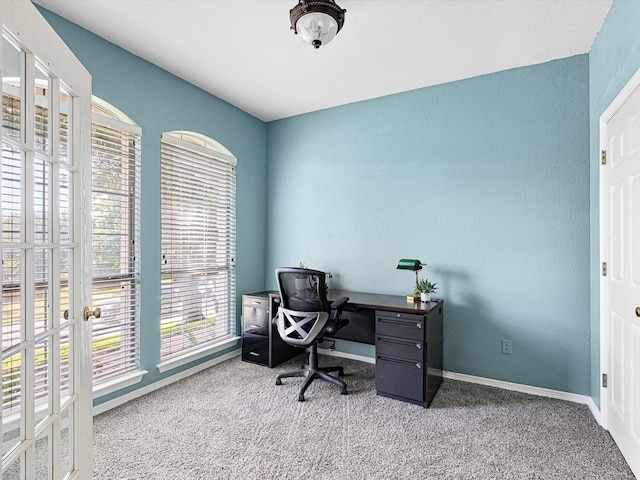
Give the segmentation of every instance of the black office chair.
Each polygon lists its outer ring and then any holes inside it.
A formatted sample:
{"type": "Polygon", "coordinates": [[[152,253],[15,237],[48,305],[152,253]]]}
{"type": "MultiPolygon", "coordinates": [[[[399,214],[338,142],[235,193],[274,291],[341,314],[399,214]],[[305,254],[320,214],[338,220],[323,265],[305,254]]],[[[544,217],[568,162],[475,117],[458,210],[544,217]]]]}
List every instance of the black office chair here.
{"type": "Polygon", "coordinates": [[[281,379],[289,377],[306,377],[299,391],[298,400],[305,401],[304,393],[315,379],[321,379],[339,386],[343,395],[348,393],[344,382],[328,374],[330,372],[338,372],[339,377],[344,375],[343,367],[329,367],[319,368],[318,361],[317,344],[322,341],[323,336],[332,334],[347,324],[348,320],[341,319],[341,313],[349,297],[341,297],[330,305],[326,296],[326,281],[324,272],[302,268],[280,268],[275,271],[281,299],[281,303],[276,316],[273,320],[283,341],[289,344],[303,348],[309,347],[309,360],[301,369],[276,375],[276,385],[281,385],[281,379]]]}

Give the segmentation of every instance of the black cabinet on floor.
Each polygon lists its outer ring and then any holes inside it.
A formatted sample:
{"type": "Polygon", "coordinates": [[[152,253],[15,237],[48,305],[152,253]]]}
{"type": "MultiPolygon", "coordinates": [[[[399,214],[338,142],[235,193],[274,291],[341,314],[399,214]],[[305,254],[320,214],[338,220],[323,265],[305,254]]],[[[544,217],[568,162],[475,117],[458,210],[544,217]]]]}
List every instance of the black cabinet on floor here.
{"type": "Polygon", "coordinates": [[[376,311],[376,389],[378,394],[427,407],[433,398],[442,380],[442,301],[433,303],[434,307],[424,314],[413,314],[388,311],[376,311]]]}
{"type": "Polygon", "coordinates": [[[276,315],[279,301],[278,293],[274,291],[263,291],[242,296],[242,360],[263,365],[273,367],[297,355],[303,353],[303,349],[290,346],[281,340],[276,328],[271,324],[271,319],[276,315]]]}

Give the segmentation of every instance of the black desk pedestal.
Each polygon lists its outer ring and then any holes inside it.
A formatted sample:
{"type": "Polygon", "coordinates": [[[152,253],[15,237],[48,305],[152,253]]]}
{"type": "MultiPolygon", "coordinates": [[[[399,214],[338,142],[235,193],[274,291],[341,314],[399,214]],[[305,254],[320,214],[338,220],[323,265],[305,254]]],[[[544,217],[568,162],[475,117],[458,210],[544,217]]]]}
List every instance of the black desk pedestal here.
{"type": "Polygon", "coordinates": [[[242,360],[270,367],[274,367],[304,352],[303,349],[294,347],[285,343],[278,334],[276,327],[272,325],[271,320],[276,313],[279,302],[278,292],[264,291],[242,296],[242,360]]]}
{"type": "Polygon", "coordinates": [[[427,407],[433,398],[442,381],[442,304],[438,305],[425,314],[413,314],[385,311],[376,311],[376,388],[377,394],[427,407]]]}

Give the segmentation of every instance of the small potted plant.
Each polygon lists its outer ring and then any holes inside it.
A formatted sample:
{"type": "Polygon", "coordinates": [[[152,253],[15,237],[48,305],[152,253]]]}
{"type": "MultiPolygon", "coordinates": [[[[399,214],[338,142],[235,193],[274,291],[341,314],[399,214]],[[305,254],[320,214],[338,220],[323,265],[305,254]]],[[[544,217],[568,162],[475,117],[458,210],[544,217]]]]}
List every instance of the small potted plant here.
{"type": "Polygon", "coordinates": [[[426,279],[421,279],[416,282],[415,291],[416,293],[420,293],[421,301],[424,302],[429,302],[431,299],[431,293],[435,292],[437,288],[437,283],[433,283],[426,279]]]}

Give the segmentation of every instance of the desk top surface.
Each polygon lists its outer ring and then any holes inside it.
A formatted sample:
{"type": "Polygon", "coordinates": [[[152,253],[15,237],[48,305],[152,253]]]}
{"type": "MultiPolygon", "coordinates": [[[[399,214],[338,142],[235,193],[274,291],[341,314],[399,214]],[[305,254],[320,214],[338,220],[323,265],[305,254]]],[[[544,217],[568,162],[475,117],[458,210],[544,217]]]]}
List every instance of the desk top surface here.
{"type": "MultiPolygon", "coordinates": [[[[354,306],[358,308],[390,311],[414,314],[426,314],[443,304],[443,299],[435,299],[430,302],[411,301],[405,296],[382,294],[358,292],[339,290],[329,290],[327,296],[328,300],[332,302],[339,298],[344,296],[349,297],[348,305],[354,306]]],[[[279,292],[274,290],[269,290],[261,292],[256,292],[249,295],[267,297],[270,295],[279,295],[279,292]]]]}
{"type": "Polygon", "coordinates": [[[330,302],[344,296],[349,297],[348,304],[363,308],[398,312],[416,314],[427,314],[432,310],[442,305],[443,299],[435,299],[430,302],[411,301],[405,296],[357,292],[338,290],[329,290],[327,297],[330,302]]]}

